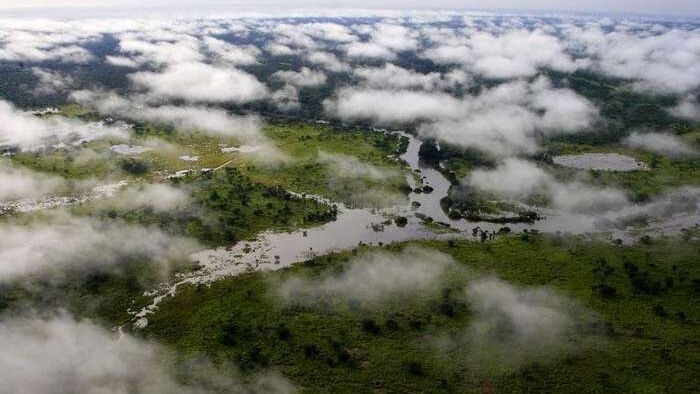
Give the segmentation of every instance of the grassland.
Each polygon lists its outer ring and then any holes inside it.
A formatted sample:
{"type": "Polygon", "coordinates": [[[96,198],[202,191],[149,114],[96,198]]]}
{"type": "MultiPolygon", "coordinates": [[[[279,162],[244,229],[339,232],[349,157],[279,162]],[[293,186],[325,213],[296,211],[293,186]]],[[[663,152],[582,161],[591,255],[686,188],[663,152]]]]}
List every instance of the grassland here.
{"type": "MultiPolygon", "coordinates": [[[[607,333],[597,345],[552,359],[536,361],[494,373],[470,366],[467,354],[444,354],[434,346],[439,337],[465,329],[472,317],[468,301],[460,297],[461,279],[458,275],[435,294],[427,293],[376,306],[350,301],[318,300],[322,307],[288,306],[274,296],[274,283],[291,276],[315,277],[325,270],[341,270],[356,251],[320,257],[282,272],[250,274],[218,281],[210,287],[189,287],[164,302],[143,334],[190,354],[204,354],[221,362],[233,360],[248,372],[271,367],[278,369],[307,392],[321,393],[410,392],[525,392],[568,393],[574,388],[581,393],[692,393],[700,383],[695,372],[699,365],[698,322],[700,318],[697,257],[700,245],[696,234],[688,233],[685,240],[658,239],[631,248],[577,238],[536,235],[507,236],[485,244],[469,242],[418,242],[420,246],[440,250],[477,275],[495,275],[518,285],[551,287],[576,299],[599,315],[607,333]],[[614,296],[602,290],[601,283],[615,289],[614,296]]],[[[399,250],[406,245],[393,245],[386,249],[399,250]]]]}
{"type": "Polygon", "coordinates": [[[408,193],[405,177],[405,167],[394,158],[400,153],[401,145],[399,138],[395,136],[358,129],[336,129],[329,126],[300,123],[276,123],[265,128],[265,134],[279,150],[294,160],[286,164],[273,168],[257,165],[246,156],[239,156],[234,159],[234,165],[238,165],[242,170],[254,180],[269,185],[279,186],[302,193],[321,195],[332,200],[348,203],[354,206],[353,191],[370,189],[378,194],[408,193]],[[391,173],[389,179],[376,180],[368,179],[356,179],[348,185],[344,181],[334,182],[338,177],[329,166],[319,162],[318,157],[319,151],[331,154],[336,154],[354,157],[363,163],[373,166],[383,171],[391,173]]]}
{"type": "MultiPolygon", "coordinates": [[[[218,136],[196,130],[180,131],[166,125],[136,123],[130,140],[108,139],[87,143],[76,149],[61,149],[49,152],[18,152],[11,158],[15,163],[36,171],[56,174],[71,179],[138,179],[157,182],[167,175],[183,170],[197,170],[215,168],[224,165],[237,168],[254,182],[273,187],[280,187],[300,193],[314,194],[350,205],[373,205],[376,201],[366,203],[355,195],[356,190],[369,191],[378,196],[407,194],[408,188],[405,179],[406,169],[395,157],[402,149],[401,140],[395,136],[358,129],[339,129],[328,125],[297,122],[270,123],[262,131],[268,150],[259,155],[236,152],[223,152],[221,147],[237,147],[243,142],[232,137],[218,136]],[[364,164],[388,175],[380,179],[363,176],[347,177],[319,159],[319,152],[353,158],[364,164]],[[125,143],[152,148],[138,155],[121,155],[109,150],[112,145],[125,143]],[[196,156],[198,161],[184,161],[181,156],[196,156]]],[[[74,105],[63,109],[65,115],[91,120],[97,120],[98,116],[74,105]]]]}
{"type": "MultiPolygon", "coordinates": [[[[262,231],[271,230],[283,231],[319,225],[335,218],[335,207],[309,199],[300,199],[286,190],[320,194],[326,197],[339,197],[343,190],[330,188],[329,177],[334,176],[327,167],[318,163],[317,151],[355,156],[363,162],[395,172],[396,178],[387,183],[360,179],[360,186],[395,192],[404,185],[401,163],[388,157],[398,149],[399,141],[394,137],[354,130],[338,131],[328,126],[294,123],[269,125],[264,131],[270,142],[295,161],[275,166],[260,165],[253,158],[237,153],[223,153],[220,146],[238,146],[238,140],[197,132],[179,132],[171,128],[149,124],[138,125],[128,144],[154,146],[153,150],[127,157],[110,151],[111,145],[125,142],[109,139],[91,142],[79,147],[48,152],[18,153],[10,157],[13,162],[39,172],[62,176],[68,180],[93,180],[97,184],[126,179],[130,181],[130,189],[154,182],[164,182],[185,192],[190,197],[187,202],[166,213],[148,207],[120,203],[123,195],[69,207],[70,214],[80,217],[96,217],[108,223],[124,221],[129,223],[157,227],[169,234],[191,237],[208,246],[232,245],[238,241],[252,239],[262,231]],[[200,174],[169,180],[163,178],[179,170],[213,168],[230,161],[228,165],[215,172],[200,174]],[[180,159],[181,155],[199,156],[199,162],[187,162],[180,159]],[[125,169],[122,162],[145,164],[125,169]]],[[[26,302],[40,306],[52,301],[83,316],[97,318],[115,324],[124,324],[130,319],[126,309],[147,302],[142,293],[165,279],[148,262],[132,261],[119,271],[76,276],[70,283],[43,283],[41,278],[31,279],[28,284],[4,284],[1,289],[0,309],[14,307],[26,302]]],[[[29,214],[7,215],[0,219],[17,223],[50,220],[51,213],[38,211],[29,214]]],[[[100,120],[97,116],[79,107],[73,106],[64,109],[64,114],[90,120],[100,120]]]]}

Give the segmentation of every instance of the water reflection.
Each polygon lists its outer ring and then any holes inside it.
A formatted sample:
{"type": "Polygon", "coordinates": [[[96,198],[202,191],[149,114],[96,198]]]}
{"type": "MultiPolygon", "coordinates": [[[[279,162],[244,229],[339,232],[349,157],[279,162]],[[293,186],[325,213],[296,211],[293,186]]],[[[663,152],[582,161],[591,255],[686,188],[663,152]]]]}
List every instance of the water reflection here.
{"type": "MultiPolygon", "coordinates": [[[[395,132],[409,140],[406,152],[400,157],[409,165],[412,175],[406,176],[410,186],[415,189],[428,185],[432,188],[432,193],[410,192],[409,204],[381,209],[367,209],[349,208],[340,203],[335,203],[339,210],[337,220],[315,228],[298,230],[290,232],[263,232],[252,242],[240,242],[234,246],[204,250],[193,254],[189,257],[200,265],[198,270],[180,276],[174,285],[166,285],[150,294],[155,297],[151,305],[135,314],[138,327],[147,324],[147,315],[154,310],[162,299],[174,293],[178,286],[188,283],[209,283],[220,278],[252,271],[281,269],[297,262],[334,251],[353,248],[361,244],[378,245],[420,239],[442,239],[471,238],[484,234],[491,238],[505,225],[487,222],[471,222],[464,219],[450,219],[440,206],[440,200],[448,194],[451,182],[438,171],[421,163],[418,154],[422,142],[408,133],[395,132]],[[445,231],[435,231],[440,225],[428,225],[415,215],[432,218],[432,223],[443,223],[445,231]],[[404,216],[408,221],[400,226],[393,219],[404,216]]],[[[554,233],[559,232],[578,234],[591,233],[605,233],[610,237],[630,241],[638,237],[638,229],[624,225],[624,218],[641,214],[649,210],[651,204],[627,207],[620,211],[594,216],[583,214],[558,212],[553,210],[537,209],[543,219],[533,223],[517,223],[507,225],[511,231],[535,230],[554,233]]],[[[660,217],[646,222],[645,230],[649,232],[665,233],[676,232],[682,228],[691,226],[700,221],[700,189],[689,189],[693,198],[682,212],[676,212],[667,217],[660,217]]],[[[331,203],[318,196],[305,196],[322,200],[331,203]]]]}

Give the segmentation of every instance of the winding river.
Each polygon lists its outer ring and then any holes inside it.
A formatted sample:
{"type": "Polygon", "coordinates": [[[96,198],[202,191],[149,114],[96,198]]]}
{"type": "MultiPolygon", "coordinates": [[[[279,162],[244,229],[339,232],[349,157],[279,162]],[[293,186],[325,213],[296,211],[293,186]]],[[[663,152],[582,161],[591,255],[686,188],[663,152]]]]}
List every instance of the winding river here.
{"type": "MultiPolygon", "coordinates": [[[[378,245],[411,240],[432,239],[472,238],[475,227],[490,233],[496,232],[505,225],[486,222],[472,222],[462,219],[453,220],[441,209],[440,200],[449,193],[450,183],[438,170],[421,164],[418,154],[422,142],[408,133],[394,132],[409,139],[407,151],[400,157],[420,179],[419,184],[413,175],[407,175],[407,181],[412,188],[428,185],[434,189],[431,193],[410,192],[408,205],[378,209],[349,208],[340,203],[335,203],[339,209],[337,220],[318,227],[287,232],[263,232],[254,241],[240,242],[232,246],[199,251],[189,257],[199,264],[199,269],[178,276],[174,282],[166,284],[148,293],[154,301],[147,307],[138,311],[133,311],[136,327],[144,327],[148,322],[147,318],[164,298],[173,295],[183,284],[206,284],[221,278],[252,271],[281,269],[314,256],[353,248],[363,244],[378,245]],[[441,224],[428,226],[415,214],[422,214],[447,225],[440,231],[441,224]],[[403,215],[409,222],[402,227],[395,224],[390,218],[403,215]],[[412,206],[414,202],[420,203],[419,207],[412,206]]],[[[627,229],[614,226],[619,218],[639,213],[645,206],[632,206],[617,212],[595,216],[538,209],[544,219],[533,223],[520,223],[507,225],[511,230],[517,232],[527,229],[549,232],[562,232],[575,234],[604,233],[609,237],[631,240],[638,236],[627,229]]],[[[676,231],[683,227],[691,226],[700,221],[696,199],[690,210],[672,217],[675,222],[667,221],[657,227],[660,232],[676,231]]],[[[307,198],[323,199],[316,196],[307,198]]]]}

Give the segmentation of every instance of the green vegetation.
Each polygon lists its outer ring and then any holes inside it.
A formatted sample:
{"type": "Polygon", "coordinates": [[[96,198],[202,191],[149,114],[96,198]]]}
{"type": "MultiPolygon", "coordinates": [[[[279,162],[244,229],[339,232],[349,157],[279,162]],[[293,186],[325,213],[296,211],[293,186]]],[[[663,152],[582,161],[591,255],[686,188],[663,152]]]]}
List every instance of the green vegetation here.
{"type": "Polygon", "coordinates": [[[247,177],[234,168],[225,168],[222,172],[206,173],[191,184],[194,191],[193,196],[195,207],[201,209],[199,213],[190,217],[186,225],[186,233],[212,245],[232,244],[239,240],[252,238],[258,233],[267,229],[288,230],[315,225],[334,220],[337,213],[336,208],[313,200],[295,196],[281,188],[254,183],[247,177]]]}
{"type": "Polygon", "coordinates": [[[570,179],[578,173],[590,174],[589,178],[591,182],[602,186],[617,187],[626,190],[635,201],[643,202],[670,189],[688,185],[700,185],[700,163],[695,157],[669,157],[651,153],[638,151],[616,145],[604,146],[595,146],[576,144],[550,143],[547,149],[547,157],[565,154],[596,153],[614,152],[630,156],[647,164],[649,168],[645,170],[624,172],[616,171],[579,171],[557,166],[552,167],[556,175],[563,179],[570,179]]]}
{"type": "Polygon", "coordinates": [[[280,166],[262,166],[241,155],[234,159],[234,165],[240,166],[242,171],[254,180],[268,185],[279,186],[302,193],[320,195],[334,201],[339,201],[351,204],[355,202],[354,193],[364,190],[372,190],[378,194],[387,193],[405,193],[409,191],[403,174],[404,168],[400,162],[392,158],[401,153],[405,147],[400,138],[390,135],[358,129],[337,129],[327,125],[299,123],[276,123],[265,128],[265,134],[281,152],[293,160],[280,166]],[[342,179],[342,174],[336,174],[328,164],[319,162],[318,156],[319,152],[353,157],[365,164],[373,166],[380,170],[390,173],[389,179],[375,180],[369,178],[349,179],[342,179]]]}
{"type": "MultiPolygon", "coordinates": [[[[266,230],[288,230],[312,226],[334,220],[338,210],[333,206],[310,199],[293,195],[283,189],[254,182],[235,168],[229,167],[216,172],[205,172],[200,175],[188,176],[171,180],[174,186],[187,190],[192,196],[190,202],[167,212],[159,212],[148,206],[142,207],[122,207],[112,204],[107,200],[75,207],[72,211],[77,214],[98,216],[103,220],[122,220],[148,226],[154,225],[172,234],[192,237],[207,245],[231,245],[240,240],[249,240],[259,233],[266,230]]],[[[121,198],[118,194],[115,199],[121,198]]]]}
{"type": "MultiPolygon", "coordinates": [[[[129,324],[134,317],[128,312],[132,308],[136,310],[149,304],[151,299],[143,294],[168,278],[160,266],[139,261],[131,261],[120,265],[115,270],[86,273],[79,270],[70,271],[62,278],[36,278],[22,282],[0,283],[0,311],[7,314],[32,308],[39,310],[66,310],[77,316],[98,320],[112,326],[129,324]]],[[[187,263],[173,268],[180,269],[190,269],[187,263]]]]}
{"type": "MultiPolygon", "coordinates": [[[[698,302],[700,277],[697,263],[700,241],[696,232],[687,232],[684,239],[648,239],[632,248],[579,238],[529,234],[501,237],[490,243],[425,241],[416,244],[451,254],[458,263],[477,275],[496,275],[515,284],[530,286],[550,286],[576,299],[599,315],[605,336],[595,345],[552,359],[529,363],[498,373],[469,368],[466,354],[444,354],[435,345],[441,337],[464,330],[472,315],[461,290],[466,279],[457,274],[436,293],[426,292],[399,301],[370,305],[362,302],[321,299],[311,306],[283,304],[274,294],[275,284],[292,276],[315,277],[327,270],[339,271],[356,251],[320,257],[281,272],[248,274],[215,282],[209,287],[188,286],[162,304],[145,331],[146,336],[161,340],[188,354],[205,354],[220,362],[235,360],[245,372],[275,366],[307,392],[483,392],[487,386],[497,392],[570,392],[573,386],[582,393],[616,393],[645,392],[692,393],[700,383],[695,372],[700,362],[698,345],[700,310],[698,302]]],[[[405,245],[393,245],[384,249],[399,250],[405,245]]]]}
{"type": "Polygon", "coordinates": [[[497,196],[482,192],[464,184],[458,184],[451,187],[447,196],[441,200],[441,207],[447,212],[449,217],[456,219],[462,218],[471,221],[482,221],[498,223],[531,223],[539,219],[537,212],[525,209],[516,204],[498,200],[497,196]]]}
{"type": "MultiPolygon", "coordinates": [[[[35,171],[49,173],[70,179],[109,178],[115,179],[121,175],[117,163],[99,155],[94,150],[89,149],[73,151],[65,149],[61,149],[49,152],[18,152],[12,156],[12,160],[16,165],[20,165],[35,171]]],[[[105,145],[103,143],[96,143],[91,146],[105,145]]],[[[108,149],[109,145],[104,148],[108,149]]]]}
{"type": "MultiPolygon", "coordinates": [[[[394,157],[405,150],[405,141],[396,136],[359,129],[341,129],[329,125],[298,122],[273,123],[263,129],[263,133],[272,149],[261,154],[233,152],[223,153],[221,147],[239,146],[241,142],[233,138],[211,135],[198,130],[179,131],[170,126],[136,122],[130,144],[154,148],[137,155],[122,155],[109,151],[112,145],[126,142],[118,140],[107,140],[90,142],[77,149],[61,149],[47,153],[37,152],[18,152],[11,158],[15,163],[37,171],[55,174],[71,179],[142,179],[157,181],[170,174],[183,170],[196,170],[216,168],[223,165],[237,168],[254,182],[302,193],[320,195],[331,200],[344,202],[349,205],[370,205],[374,202],[357,195],[358,190],[375,196],[399,195],[409,193],[405,178],[405,166],[394,157]],[[319,158],[319,152],[355,160],[387,176],[376,179],[361,173],[345,174],[319,158]],[[198,161],[185,161],[180,158],[185,155],[198,157],[198,161]]],[[[98,116],[75,105],[63,108],[64,114],[92,120],[98,116]]]]}

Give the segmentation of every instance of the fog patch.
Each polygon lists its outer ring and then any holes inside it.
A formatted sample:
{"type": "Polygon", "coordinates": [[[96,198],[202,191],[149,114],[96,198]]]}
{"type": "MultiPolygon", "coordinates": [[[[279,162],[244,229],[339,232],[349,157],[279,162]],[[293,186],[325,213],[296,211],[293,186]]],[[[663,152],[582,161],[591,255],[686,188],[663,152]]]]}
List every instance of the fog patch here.
{"type": "Polygon", "coordinates": [[[296,392],[294,386],[280,375],[273,373],[255,375],[249,382],[232,379],[230,371],[225,371],[204,359],[188,359],[181,368],[174,368],[175,355],[154,343],[148,342],[126,333],[109,331],[87,320],[78,320],[66,315],[48,317],[23,317],[0,320],[0,345],[4,351],[0,355],[0,379],[8,393],[30,392],[36,394],[67,392],[79,394],[118,393],[181,393],[202,394],[219,392],[284,394],[296,392]]]}
{"type": "Polygon", "coordinates": [[[189,131],[197,130],[218,136],[233,137],[246,141],[258,141],[264,139],[261,132],[262,126],[261,120],[255,116],[244,116],[229,114],[226,110],[199,105],[191,106],[181,106],[169,105],[153,106],[143,101],[143,97],[138,97],[131,100],[109,92],[100,92],[83,90],[72,93],[71,97],[79,103],[95,109],[104,114],[108,114],[135,120],[171,125],[180,130],[189,131]]]}
{"type": "Polygon", "coordinates": [[[470,281],[465,291],[473,316],[463,336],[456,338],[447,347],[457,346],[458,350],[467,360],[471,368],[482,371],[505,370],[531,362],[545,360],[574,351],[599,339],[600,331],[593,313],[573,300],[546,287],[517,287],[497,278],[484,278],[470,281]]]}
{"type": "Polygon", "coordinates": [[[211,37],[206,37],[204,40],[208,50],[212,53],[217,61],[236,66],[249,66],[257,63],[257,57],[261,55],[261,50],[253,46],[239,46],[233,45],[221,40],[211,37]]]}
{"type": "Polygon", "coordinates": [[[64,30],[66,25],[55,21],[37,21],[45,26],[39,28],[30,24],[38,22],[36,21],[21,21],[6,19],[1,22],[2,26],[0,37],[0,60],[12,62],[37,62],[56,61],[64,63],[71,63],[82,64],[91,62],[95,60],[94,55],[80,45],[101,38],[101,32],[88,32],[83,29],[64,30]]]}
{"type": "Polygon", "coordinates": [[[580,181],[560,182],[535,164],[520,159],[508,158],[493,170],[475,170],[467,177],[466,182],[477,189],[522,202],[538,195],[546,197],[554,208],[569,212],[602,212],[620,209],[629,203],[624,193],[620,190],[609,188],[600,188],[586,184],[580,181]]]}
{"type": "Polygon", "coordinates": [[[450,95],[441,93],[434,93],[430,94],[415,91],[401,90],[395,91],[391,90],[371,89],[343,88],[338,91],[335,98],[324,101],[324,108],[327,113],[345,120],[369,119],[381,123],[399,122],[404,123],[422,119],[448,118],[461,111],[461,102],[450,95]]]}
{"type": "Polygon", "coordinates": [[[388,207],[406,203],[407,199],[405,195],[384,189],[383,184],[398,176],[399,172],[366,163],[353,156],[318,151],[318,161],[329,169],[329,176],[328,183],[329,189],[339,193],[344,201],[348,202],[353,206],[388,207]]]}
{"type": "Polygon", "coordinates": [[[598,23],[592,23],[582,26],[564,26],[565,37],[573,46],[581,49],[584,55],[594,60],[590,67],[605,74],[634,81],[632,87],[645,92],[662,93],[687,93],[700,86],[700,52],[698,44],[700,40],[697,30],[688,30],[676,28],[656,34],[647,29],[627,29],[623,23],[612,29],[607,29],[598,23]]]}
{"type": "Polygon", "coordinates": [[[192,102],[228,102],[241,103],[258,100],[264,98],[268,95],[267,88],[252,75],[238,69],[220,67],[197,62],[173,64],[161,72],[153,72],[147,71],[131,74],[130,78],[136,86],[147,89],[150,95],[156,98],[171,99],[180,99],[192,102]]]}
{"type": "Polygon", "coordinates": [[[567,88],[554,88],[546,77],[541,77],[529,83],[522,81],[506,83],[482,91],[477,95],[458,98],[446,93],[405,90],[361,88],[344,88],[339,90],[333,98],[324,101],[324,110],[330,115],[345,120],[368,120],[382,124],[408,124],[418,122],[418,133],[426,137],[437,138],[455,145],[483,150],[497,156],[507,156],[520,152],[535,153],[537,146],[537,138],[539,134],[549,135],[585,131],[598,117],[598,109],[588,100],[567,88]]]}
{"type": "Polygon", "coordinates": [[[683,98],[677,105],[667,110],[672,115],[684,119],[694,121],[700,120],[700,104],[693,96],[689,96],[683,98]]]}
{"type": "Polygon", "coordinates": [[[190,200],[190,194],[184,190],[164,184],[156,183],[158,184],[149,184],[127,189],[118,195],[112,201],[105,201],[105,205],[129,210],[147,207],[158,212],[165,212],[184,207],[190,200]]]}
{"type": "Polygon", "coordinates": [[[558,38],[538,29],[531,31],[520,29],[515,29],[498,34],[484,31],[476,32],[468,36],[464,42],[438,46],[426,50],[422,55],[439,64],[459,64],[469,70],[490,78],[504,79],[535,76],[541,68],[550,68],[558,71],[573,72],[582,65],[571,57],[566,51],[566,45],[558,38]]]}
{"type": "Polygon", "coordinates": [[[28,198],[35,198],[58,192],[67,187],[64,179],[57,176],[39,173],[24,168],[7,165],[0,161],[0,194],[0,202],[3,201],[28,198]]]}
{"type": "Polygon", "coordinates": [[[352,59],[368,59],[389,60],[393,60],[396,58],[396,54],[391,50],[381,45],[371,42],[357,42],[344,46],[344,49],[347,56],[352,59]]]}
{"type": "Polygon", "coordinates": [[[40,117],[18,109],[9,102],[0,100],[0,146],[7,146],[18,147],[22,150],[33,151],[54,147],[75,146],[94,140],[109,137],[124,138],[128,136],[129,126],[124,124],[108,125],[102,122],[89,123],[56,115],[49,115],[40,117]]]}
{"type": "Polygon", "coordinates": [[[192,37],[179,37],[179,39],[173,42],[163,40],[159,40],[155,42],[131,35],[122,35],[118,49],[120,53],[129,55],[127,57],[110,55],[106,59],[107,62],[114,65],[136,68],[146,65],[160,66],[177,64],[187,62],[198,62],[204,60],[204,56],[199,50],[199,43],[192,37]]]}
{"type": "Polygon", "coordinates": [[[69,75],[65,75],[57,71],[47,70],[37,67],[33,67],[31,70],[34,75],[37,79],[37,83],[33,91],[35,95],[49,95],[63,92],[69,89],[74,83],[73,78],[69,75]]]}
{"type": "Polygon", "coordinates": [[[311,87],[325,84],[327,77],[323,72],[311,70],[307,67],[302,67],[299,72],[293,71],[278,71],[271,75],[274,78],[289,84],[299,87],[311,87]]]}
{"type": "Polygon", "coordinates": [[[301,104],[300,104],[298,88],[293,85],[289,84],[285,84],[282,88],[277,90],[272,93],[271,98],[272,101],[279,110],[287,112],[290,111],[295,111],[301,108],[301,104]]]}
{"type": "Polygon", "coordinates": [[[318,161],[323,164],[327,165],[331,168],[332,172],[338,176],[346,178],[366,178],[379,181],[387,179],[397,175],[398,172],[378,167],[360,160],[354,156],[319,151],[318,156],[318,161]]]}
{"type": "Polygon", "coordinates": [[[123,262],[138,259],[157,262],[166,268],[171,261],[182,261],[187,255],[198,247],[195,241],[185,238],[167,235],[159,229],[128,224],[117,221],[104,222],[93,219],[72,217],[64,215],[54,215],[45,222],[31,222],[25,225],[9,223],[0,226],[0,259],[3,263],[0,267],[0,282],[31,276],[48,276],[59,279],[69,271],[87,272],[113,269],[123,262]]]}
{"type": "Polygon", "coordinates": [[[354,74],[363,79],[367,85],[372,87],[402,89],[413,88],[419,88],[425,90],[431,90],[442,87],[446,84],[442,79],[440,73],[434,72],[423,74],[394,65],[390,63],[386,63],[383,67],[360,67],[353,70],[354,74]]]}
{"type": "Polygon", "coordinates": [[[693,156],[698,154],[697,150],[688,145],[675,135],[666,133],[643,133],[635,132],[628,136],[622,143],[632,148],[644,150],[670,156],[693,156]]]}
{"type": "Polygon", "coordinates": [[[277,294],[289,303],[315,304],[330,299],[358,300],[370,303],[380,303],[389,299],[395,299],[434,289],[441,281],[445,273],[454,263],[451,257],[436,251],[418,248],[407,248],[398,253],[370,252],[349,261],[341,271],[327,270],[314,279],[297,276],[286,279],[275,285],[277,294]]]}
{"type": "Polygon", "coordinates": [[[612,217],[604,217],[599,219],[597,225],[602,228],[608,227],[621,229],[636,228],[645,229],[646,233],[671,234],[676,234],[685,229],[700,225],[700,188],[696,187],[686,186],[674,190],[670,190],[654,198],[647,203],[628,207],[612,217]]]}
{"type": "Polygon", "coordinates": [[[331,72],[340,73],[338,72],[350,71],[350,66],[346,63],[340,60],[334,53],[315,51],[305,56],[305,60],[312,64],[319,65],[331,72]]]}
{"type": "Polygon", "coordinates": [[[236,147],[229,147],[223,146],[219,149],[224,153],[238,153],[244,155],[244,157],[252,159],[258,164],[265,166],[269,168],[273,168],[288,164],[294,161],[294,158],[290,156],[273,144],[263,144],[259,145],[243,145],[236,147]]]}

